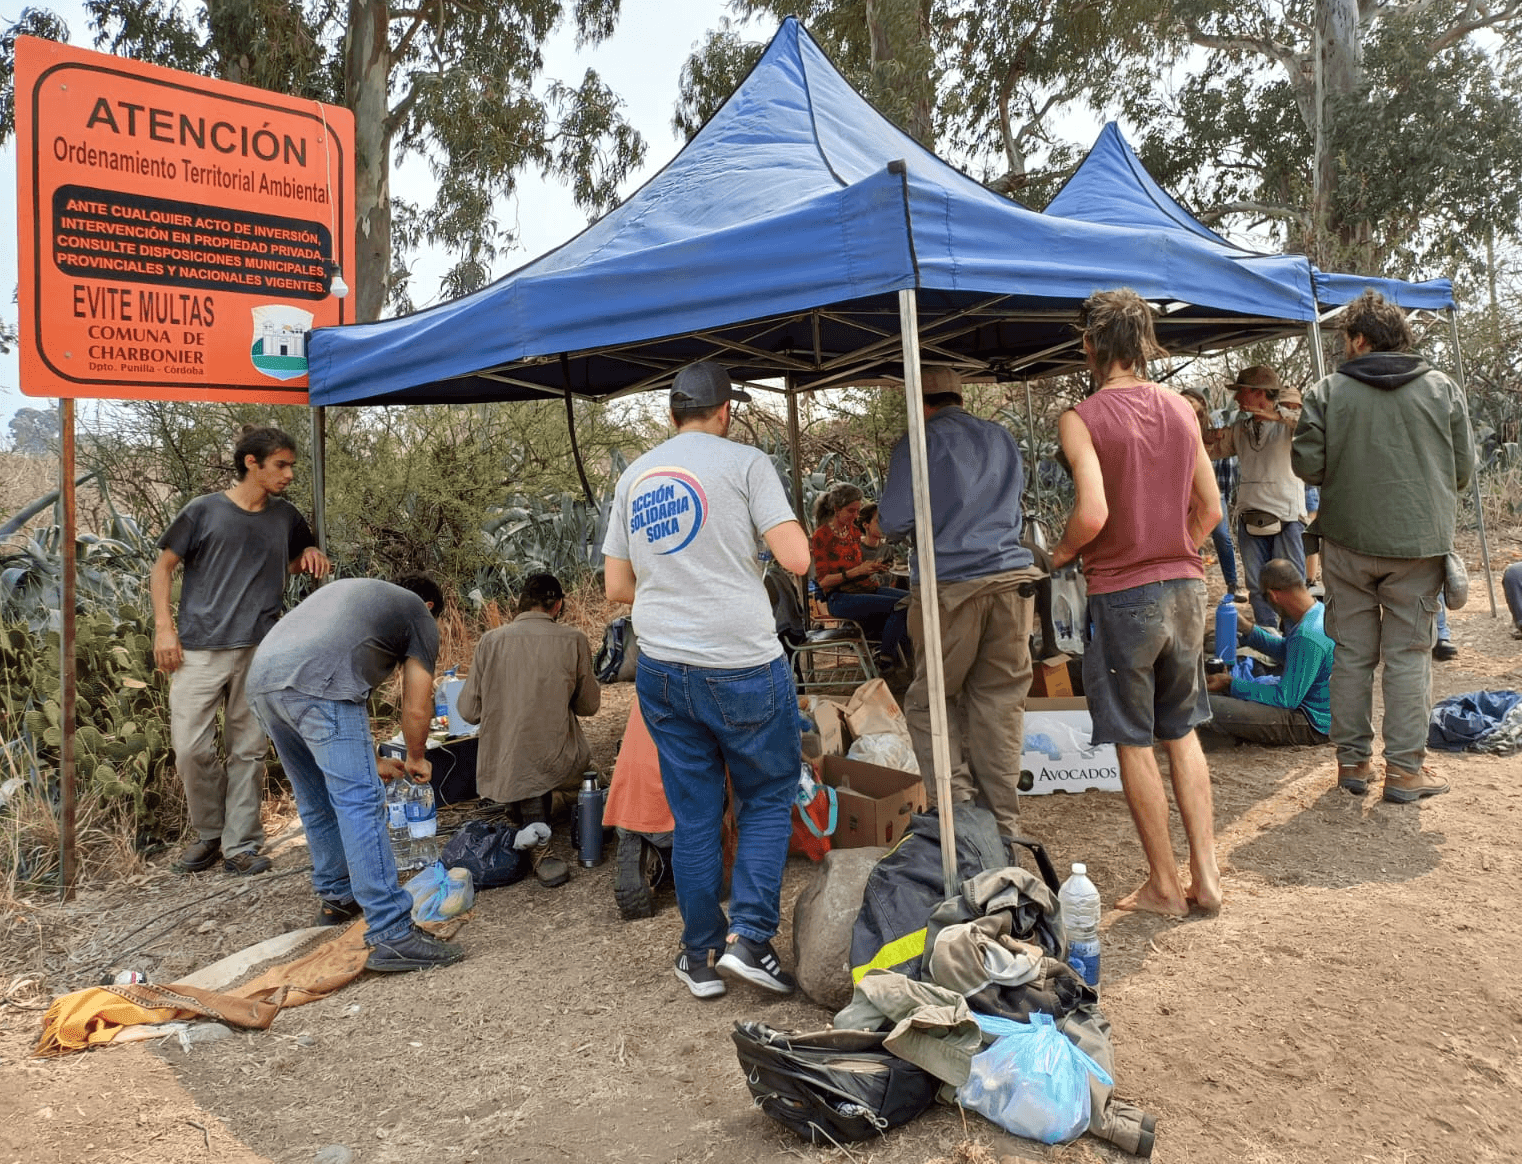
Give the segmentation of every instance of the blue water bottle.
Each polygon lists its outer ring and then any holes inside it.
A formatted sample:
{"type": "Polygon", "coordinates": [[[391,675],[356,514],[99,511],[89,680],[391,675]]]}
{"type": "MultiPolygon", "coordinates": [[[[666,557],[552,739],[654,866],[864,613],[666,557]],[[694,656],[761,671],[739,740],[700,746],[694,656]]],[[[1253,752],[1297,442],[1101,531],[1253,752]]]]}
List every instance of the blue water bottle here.
{"type": "Polygon", "coordinates": [[[1215,610],[1215,654],[1225,664],[1228,669],[1235,665],[1237,658],[1237,634],[1238,616],[1234,603],[1230,602],[1228,594],[1228,601],[1223,601],[1215,610]]]}

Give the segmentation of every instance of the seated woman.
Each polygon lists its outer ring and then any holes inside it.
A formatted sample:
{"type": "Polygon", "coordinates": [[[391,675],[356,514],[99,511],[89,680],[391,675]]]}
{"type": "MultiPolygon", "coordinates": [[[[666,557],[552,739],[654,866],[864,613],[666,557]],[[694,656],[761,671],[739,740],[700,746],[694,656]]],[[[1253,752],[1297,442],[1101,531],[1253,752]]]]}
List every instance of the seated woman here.
{"type": "Polygon", "coordinates": [[[878,577],[891,574],[891,564],[864,557],[861,531],[857,525],[864,497],[860,489],[844,484],[820,496],[815,509],[816,528],[810,542],[816,581],[824,595],[825,606],[831,616],[860,622],[869,637],[880,638],[878,665],[888,668],[900,664],[900,648],[907,648],[907,609],[898,609],[898,604],[909,592],[878,584],[878,577]]]}

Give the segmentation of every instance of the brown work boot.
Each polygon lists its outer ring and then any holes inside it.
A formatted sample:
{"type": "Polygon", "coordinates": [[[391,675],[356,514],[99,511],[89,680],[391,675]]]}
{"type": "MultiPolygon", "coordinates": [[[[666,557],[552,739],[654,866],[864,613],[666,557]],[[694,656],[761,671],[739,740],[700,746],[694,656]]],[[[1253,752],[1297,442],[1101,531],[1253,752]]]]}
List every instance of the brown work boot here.
{"type": "Polygon", "coordinates": [[[1365,760],[1356,764],[1350,765],[1338,764],[1338,786],[1353,795],[1362,796],[1366,794],[1368,783],[1374,778],[1374,766],[1372,760],[1365,760]]]}
{"type": "Polygon", "coordinates": [[[1423,766],[1417,773],[1408,773],[1387,764],[1383,790],[1383,799],[1388,802],[1409,803],[1449,791],[1451,785],[1428,766],[1423,766]]]}
{"type": "Polygon", "coordinates": [[[187,874],[205,871],[214,866],[221,856],[221,846],[220,837],[207,840],[199,840],[188,847],[177,861],[172,864],[171,869],[175,874],[187,874]]]}
{"type": "Polygon", "coordinates": [[[529,852],[534,874],[541,885],[548,888],[563,886],[570,880],[570,869],[565,861],[550,854],[550,843],[548,839],[532,848],[529,852]]]}

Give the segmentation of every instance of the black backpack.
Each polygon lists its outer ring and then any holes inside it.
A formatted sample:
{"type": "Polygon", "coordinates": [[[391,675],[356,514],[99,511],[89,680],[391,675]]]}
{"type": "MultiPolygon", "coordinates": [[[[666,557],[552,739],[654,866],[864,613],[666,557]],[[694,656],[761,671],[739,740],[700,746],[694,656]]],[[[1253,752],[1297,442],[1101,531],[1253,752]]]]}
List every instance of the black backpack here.
{"type": "Polygon", "coordinates": [[[778,1031],[760,1022],[736,1022],[732,1036],[749,1089],[763,1112],[809,1142],[822,1146],[870,1139],[911,1120],[929,1107],[942,1084],[934,1075],[882,1048],[886,1033],[845,1030],[828,1030],[806,1033],[778,1031]]]}
{"type": "Polygon", "coordinates": [[[603,685],[634,680],[639,653],[638,644],[631,621],[628,617],[620,617],[610,622],[606,628],[602,644],[594,660],[594,671],[597,681],[603,685]]]}

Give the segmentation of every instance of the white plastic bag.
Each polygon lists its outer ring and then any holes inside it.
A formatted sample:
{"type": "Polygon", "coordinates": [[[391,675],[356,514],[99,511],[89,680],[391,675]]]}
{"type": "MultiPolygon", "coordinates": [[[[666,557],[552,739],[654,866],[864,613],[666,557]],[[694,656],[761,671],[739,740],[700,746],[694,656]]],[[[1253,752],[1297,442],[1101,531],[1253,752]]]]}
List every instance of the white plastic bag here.
{"type": "Polygon", "coordinates": [[[996,1041],[973,1058],[969,1078],[958,1090],[957,1099],[963,1107],[981,1114],[1010,1133],[1049,1144],[1073,1140],[1088,1128],[1091,1116],[1089,1077],[1091,1072],[1107,1086],[1113,1085],[1109,1076],[1097,1063],[1059,1031],[1050,1015],[1036,1012],[1028,1024],[982,1014],[973,1015],[984,1033],[997,1036],[996,1041]]]}
{"type": "Polygon", "coordinates": [[[881,732],[863,736],[854,741],[846,758],[919,775],[920,771],[912,745],[908,739],[895,733],[881,732]]]}

